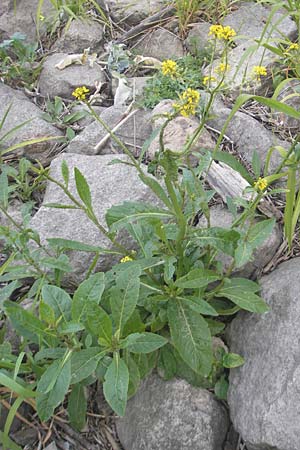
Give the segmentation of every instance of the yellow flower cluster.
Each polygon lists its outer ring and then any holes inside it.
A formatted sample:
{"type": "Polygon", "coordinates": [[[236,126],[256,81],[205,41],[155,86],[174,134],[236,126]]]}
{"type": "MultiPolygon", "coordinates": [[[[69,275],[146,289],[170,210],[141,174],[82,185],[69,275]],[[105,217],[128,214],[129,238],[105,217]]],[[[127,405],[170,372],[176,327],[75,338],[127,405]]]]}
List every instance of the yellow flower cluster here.
{"type": "Polygon", "coordinates": [[[215,72],[218,73],[223,73],[229,70],[230,68],[230,66],[226,63],[222,63],[222,62],[215,68],[215,72]]]}
{"type": "Polygon", "coordinates": [[[253,70],[255,74],[258,78],[261,76],[267,76],[267,71],[266,67],[262,66],[255,66],[253,70]]]}
{"type": "Polygon", "coordinates": [[[233,38],[236,34],[235,30],[233,29],[229,26],[215,25],[213,25],[210,27],[209,36],[212,35],[216,38],[218,39],[229,40],[233,38]]]}
{"type": "Polygon", "coordinates": [[[218,80],[215,77],[211,76],[205,76],[203,79],[203,85],[207,86],[208,85],[212,82],[216,82],[218,80]]]}
{"type": "Polygon", "coordinates": [[[86,95],[90,92],[89,89],[84,86],[83,86],[75,89],[72,94],[76,99],[80,100],[84,100],[86,99],[86,95]]]}
{"type": "Polygon", "coordinates": [[[287,50],[290,51],[294,50],[298,50],[299,48],[299,44],[297,43],[292,43],[288,48],[287,50]]]}
{"type": "Polygon", "coordinates": [[[177,65],[175,61],[171,60],[166,60],[162,62],[162,73],[164,76],[168,76],[175,77],[177,74],[177,65]]]}
{"type": "Polygon", "coordinates": [[[132,259],[130,256],[127,256],[123,257],[120,261],[120,263],[124,263],[126,262],[133,261],[133,257],[132,259]]]}
{"type": "Polygon", "coordinates": [[[259,177],[257,181],[254,184],[254,188],[259,191],[263,191],[267,188],[268,184],[267,180],[265,178],[259,177]]]}
{"type": "Polygon", "coordinates": [[[190,115],[195,115],[198,104],[200,99],[200,95],[198,91],[197,91],[193,89],[189,88],[185,91],[179,96],[180,102],[176,103],[173,104],[173,108],[179,112],[182,116],[187,117],[192,116],[190,115]]]}

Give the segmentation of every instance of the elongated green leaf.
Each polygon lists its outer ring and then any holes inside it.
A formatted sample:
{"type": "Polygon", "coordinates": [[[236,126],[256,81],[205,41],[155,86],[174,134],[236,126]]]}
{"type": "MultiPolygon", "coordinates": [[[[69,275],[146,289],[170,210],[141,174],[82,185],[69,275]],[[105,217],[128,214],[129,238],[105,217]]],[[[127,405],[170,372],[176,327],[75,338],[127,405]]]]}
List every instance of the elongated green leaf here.
{"type": "Polygon", "coordinates": [[[64,181],[66,187],[68,188],[69,180],[69,169],[67,164],[65,160],[63,160],[61,166],[61,171],[64,181]]]}
{"type": "MultiPolygon", "coordinates": [[[[53,414],[55,408],[61,403],[62,403],[69,388],[71,377],[71,362],[69,358],[63,365],[61,369],[51,390],[38,396],[36,406],[37,404],[37,411],[39,416],[42,421],[47,421],[53,414]]],[[[62,362],[58,361],[54,361],[53,365],[58,363],[59,364],[62,362]]]]}
{"type": "Polygon", "coordinates": [[[129,376],[128,395],[127,393],[128,397],[129,398],[135,394],[139,386],[140,382],[140,374],[139,369],[135,361],[131,355],[127,351],[124,357],[124,360],[127,366],[129,372],[129,376]]]}
{"type": "Polygon", "coordinates": [[[37,396],[37,393],[26,387],[24,387],[15,380],[14,380],[2,372],[0,370],[0,385],[2,385],[8,388],[13,392],[24,398],[32,398],[37,396]]]}
{"type": "Polygon", "coordinates": [[[210,372],[212,364],[212,359],[211,336],[207,323],[201,315],[198,315],[180,300],[174,299],[168,303],[168,317],[172,340],[175,347],[184,361],[194,370],[198,373],[207,377],[210,372]]]}
{"type": "Polygon", "coordinates": [[[221,297],[225,297],[229,299],[241,308],[251,312],[259,313],[263,313],[268,311],[268,307],[261,297],[250,291],[245,290],[241,290],[240,286],[236,286],[233,280],[226,280],[223,287],[221,289],[215,296],[221,297]]]}
{"type": "Polygon", "coordinates": [[[92,374],[95,370],[100,359],[104,356],[105,352],[101,352],[101,349],[98,347],[89,347],[91,348],[80,350],[79,352],[73,353],[71,360],[71,366],[72,364],[71,373],[71,383],[74,384],[78,383],[86,378],[92,374]]]}
{"type": "Polygon", "coordinates": [[[0,175],[0,204],[6,209],[8,205],[8,193],[9,195],[8,186],[8,179],[7,175],[5,171],[1,171],[3,172],[0,175]]]}
{"type": "Polygon", "coordinates": [[[158,367],[159,374],[164,380],[168,380],[173,378],[176,374],[177,368],[177,364],[176,359],[173,352],[173,347],[169,344],[166,345],[160,349],[158,363],[157,367],[158,367]]]}
{"type": "Polygon", "coordinates": [[[82,201],[85,205],[89,210],[92,206],[92,201],[90,189],[88,184],[85,178],[78,168],[74,167],[74,172],[76,187],[77,191],[82,201]]]}
{"type": "Polygon", "coordinates": [[[24,309],[16,303],[9,301],[5,301],[4,306],[6,313],[11,321],[16,331],[26,338],[37,344],[41,343],[40,342],[40,338],[44,339],[51,338],[55,338],[55,333],[47,329],[46,325],[42,322],[35,316],[28,311],[24,309]]]}
{"type": "Polygon", "coordinates": [[[202,299],[195,297],[190,296],[192,297],[185,296],[187,297],[178,297],[182,302],[184,304],[194,311],[200,314],[212,316],[218,316],[217,312],[209,303],[202,299]]]}
{"type": "Polygon", "coordinates": [[[71,306],[72,302],[71,298],[67,292],[60,288],[56,286],[48,285],[44,285],[42,288],[42,297],[44,302],[52,308],[55,314],[56,319],[62,318],[63,322],[69,322],[71,315],[71,306]]]}
{"type": "Polygon", "coordinates": [[[193,235],[197,241],[200,245],[205,246],[209,245],[222,252],[231,256],[233,256],[238,241],[240,237],[240,233],[238,231],[234,230],[217,227],[213,227],[209,228],[204,228],[198,229],[193,232],[193,235]]]}
{"type": "Polygon", "coordinates": [[[176,280],[175,285],[180,288],[196,288],[194,289],[206,287],[210,283],[220,279],[219,275],[212,271],[207,269],[202,269],[193,269],[186,275],[176,280]]]}
{"type": "Polygon", "coordinates": [[[69,273],[73,271],[73,269],[69,262],[69,258],[65,255],[61,254],[58,258],[52,257],[46,257],[41,259],[40,261],[40,265],[48,268],[55,269],[59,270],[63,272],[69,273]]]}
{"type": "Polygon", "coordinates": [[[100,272],[91,276],[86,280],[81,283],[75,292],[73,297],[72,308],[72,316],[73,320],[84,323],[86,320],[87,309],[89,304],[98,305],[100,302],[105,286],[105,282],[104,273],[100,272]]]}
{"type": "Polygon", "coordinates": [[[139,176],[143,182],[144,183],[152,189],[152,190],[170,211],[172,211],[172,204],[169,199],[166,193],[162,187],[155,179],[155,178],[140,174],[139,176]]]}
{"type": "Polygon", "coordinates": [[[234,156],[229,153],[220,151],[215,151],[217,152],[213,152],[213,156],[214,160],[222,162],[226,164],[234,170],[238,172],[243,178],[251,184],[253,183],[253,180],[251,176],[245,168],[234,156]]]}
{"type": "Polygon", "coordinates": [[[61,238],[48,238],[47,240],[51,246],[58,247],[69,250],[83,251],[86,252],[107,253],[112,254],[117,253],[119,252],[114,252],[101,247],[86,244],[78,241],[65,239],[61,238]]]}
{"type": "Polygon", "coordinates": [[[18,149],[21,148],[28,146],[31,146],[38,143],[54,140],[59,140],[63,139],[62,136],[51,136],[53,137],[49,137],[37,138],[22,142],[11,146],[1,151],[0,149],[0,155],[3,156],[8,153],[18,149]]]}
{"type": "Polygon", "coordinates": [[[107,346],[111,343],[112,335],[112,323],[110,318],[108,314],[101,307],[94,303],[89,303],[87,310],[86,317],[86,323],[87,327],[91,334],[101,339],[101,343],[102,339],[107,346]]]}
{"type": "Polygon", "coordinates": [[[266,220],[260,221],[251,227],[248,234],[247,241],[249,242],[253,249],[255,249],[261,245],[271,234],[274,228],[276,222],[275,219],[268,219],[266,220]]]}
{"type": "Polygon", "coordinates": [[[151,219],[155,218],[160,219],[168,219],[174,216],[169,211],[160,209],[152,205],[147,205],[146,203],[132,202],[124,202],[123,204],[111,207],[106,214],[106,221],[108,225],[112,231],[116,231],[123,227],[127,224],[137,220],[146,219],[151,219]]]}
{"type": "Polygon", "coordinates": [[[130,352],[135,353],[149,353],[154,351],[163,346],[168,342],[167,339],[160,335],[148,332],[142,333],[134,333],[130,335],[126,338],[126,347],[130,352]]]}
{"type": "Polygon", "coordinates": [[[21,286],[21,284],[19,281],[15,280],[0,289],[0,308],[4,307],[3,306],[3,302],[6,300],[9,300],[9,298],[13,292],[21,286]]]}
{"type": "Polygon", "coordinates": [[[105,398],[108,403],[111,407],[119,416],[123,416],[125,412],[127,400],[127,396],[129,383],[129,372],[125,362],[115,353],[113,360],[107,370],[105,376],[105,381],[103,385],[103,390],[105,398]]]}
{"type": "Polygon", "coordinates": [[[111,289],[110,296],[110,303],[112,312],[112,316],[117,330],[122,333],[123,328],[127,321],[133,313],[137,304],[139,296],[140,282],[139,277],[141,273],[141,269],[137,265],[123,270],[116,276],[116,286],[111,289]]]}
{"type": "Polygon", "coordinates": [[[86,423],[86,419],[87,403],[84,387],[79,383],[74,385],[68,399],[68,407],[67,409],[71,426],[77,430],[77,431],[81,431],[84,427],[86,423]]]}

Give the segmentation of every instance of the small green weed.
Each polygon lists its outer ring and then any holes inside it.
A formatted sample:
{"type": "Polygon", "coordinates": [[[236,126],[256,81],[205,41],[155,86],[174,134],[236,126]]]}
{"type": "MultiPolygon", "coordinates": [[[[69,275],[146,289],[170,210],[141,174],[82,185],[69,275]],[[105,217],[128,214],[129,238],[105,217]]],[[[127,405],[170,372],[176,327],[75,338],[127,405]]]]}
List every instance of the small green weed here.
{"type": "Polygon", "coordinates": [[[25,86],[30,89],[34,84],[41,70],[41,64],[37,62],[37,55],[38,43],[26,43],[26,35],[17,32],[9,39],[4,40],[0,45],[0,78],[6,83],[15,86],[25,86]]]}
{"type": "Polygon", "coordinates": [[[209,50],[200,56],[196,57],[190,55],[177,59],[176,62],[177,67],[175,75],[169,74],[164,74],[162,70],[156,73],[147,83],[147,85],[144,90],[144,98],[142,102],[142,105],[147,108],[154,108],[162,99],[175,99],[184,91],[189,87],[193,89],[198,89],[203,86],[202,82],[203,80],[201,68],[210,59],[209,50]]]}

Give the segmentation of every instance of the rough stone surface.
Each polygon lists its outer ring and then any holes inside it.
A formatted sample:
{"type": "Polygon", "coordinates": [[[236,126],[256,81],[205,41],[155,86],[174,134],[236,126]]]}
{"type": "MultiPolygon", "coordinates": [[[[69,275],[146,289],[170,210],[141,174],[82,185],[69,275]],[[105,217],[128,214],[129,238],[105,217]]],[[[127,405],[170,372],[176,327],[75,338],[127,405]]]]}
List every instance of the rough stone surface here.
{"type": "MultiPolygon", "coordinates": [[[[41,118],[42,113],[40,109],[29,100],[23,92],[15,90],[0,82],[0,118],[2,118],[10,105],[11,107],[4,124],[0,132],[0,137],[25,121],[32,120],[7,137],[4,142],[4,146],[7,147],[32,139],[44,137],[60,137],[62,132],[41,118]]],[[[53,156],[53,145],[55,141],[46,141],[21,148],[14,151],[14,154],[25,156],[32,160],[37,159],[43,164],[47,164],[53,156]]]]}
{"type": "MultiPolygon", "coordinates": [[[[1,40],[5,38],[10,37],[16,32],[21,32],[27,36],[28,41],[32,41],[36,40],[36,26],[35,22],[36,16],[35,12],[37,7],[37,0],[15,0],[1,0],[0,11],[0,38],[1,40]]],[[[45,0],[42,9],[42,14],[46,17],[51,13],[52,9],[51,0],[45,0]]]]}
{"type": "Polygon", "coordinates": [[[164,0],[107,0],[106,3],[113,14],[116,20],[120,21],[124,21],[130,25],[136,25],[140,23],[140,21],[144,19],[150,15],[157,12],[166,5],[164,0]]]}
{"type": "MultiPolygon", "coordinates": [[[[63,154],[51,162],[50,173],[54,179],[61,180],[61,162],[65,160],[72,175],[69,187],[70,191],[78,198],[75,187],[73,176],[73,170],[76,166],[87,179],[90,187],[95,214],[101,224],[105,227],[105,213],[113,205],[120,204],[125,201],[142,201],[150,203],[155,201],[148,188],[140,181],[137,172],[134,168],[124,164],[114,165],[108,165],[115,156],[107,155],[87,157],[86,155],[63,154]]],[[[46,238],[57,237],[75,240],[89,244],[107,248],[112,248],[111,242],[101,234],[94,224],[88,219],[82,211],[69,209],[54,209],[43,206],[48,203],[57,203],[70,204],[70,200],[66,196],[62,190],[53,183],[49,183],[47,187],[43,204],[32,220],[30,226],[40,234],[42,242],[46,243],[46,238]]],[[[65,283],[77,285],[83,278],[94,257],[92,253],[78,252],[72,252],[70,256],[70,262],[75,272],[66,275],[65,283]]],[[[121,258],[110,255],[100,256],[95,270],[107,270],[121,258]]],[[[127,235],[121,234],[119,240],[126,247],[132,245],[129,241],[127,235]]],[[[124,155],[119,155],[119,159],[127,160],[124,155]]]]}
{"type": "MultiPolygon", "coordinates": [[[[199,121],[197,118],[193,117],[186,118],[182,116],[178,116],[167,125],[164,132],[164,146],[176,153],[180,153],[188,139],[195,131],[199,125],[199,121]]],[[[161,126],[165,122],[164,118],[154,118],[158,115],[172,111],[172,100],[163,100],[154,108],[152,113],[153,129],[161,126]]],[[[191,150],[196,152],[199,148],[211,150],[216,146],[209,132],[204,128],[197,141],[191,150]]],[[[152,141],[147,151],[147,155],[149,159],[153,159],[156,153],[159,149],[159,136],[157,136],[152,141]]],[[[193,165],[197,165],[199,159],[190,155],[190,161],[193,165]]]]}
{"type": "Polygon", "coordinates": [[[64,53],[81,53],[85,49],[90,48],[91,52],[99,53],[103,51],[103,25],[98,22],[90,20],[89,21],[77,20],[73,20],[68,28],[64,30],[63,34],[56,42],[53,47],[54,50],[64,53]]]}
{"type": "MultiPolygon", "coordinates": [[[[261,274],[263,268],[270,262],[279,246],[282,238],[280,230],[277,224],[276,224],[271,234],[254,252],[252,260],[247,263],[242,267],[234,271],[235,275],[243,277],[254,278],[261,274]]],[[[233,217],[226,207],[219,206],[215,206],[210,209],[211,219],[211,226],[229,228],[233,221],[233,217]]],[[[222,254],[218,259],[222,261],[224,265],[224,270],[226,271],[232,262],[232,258],[230,256],[222,254]]],[[[207,226],[206,219],[202,216],[199,222],[199,227],[207,226]]]]}
{"type": "MultiPolygon", "coordinates": [[[[264,164],[266,159],[267,154],[270,148],[275,145],[280,145],[285,148],[289,147],[289,143],[281,140],[273,133],[267,129],[257,120],[243,112],[237,112],[230,121],[225,133],[234,143],[238,152],[248,161],[252,161],[253,152],[256,151],[261,159],[261,163],[264,164]]],[[[222,101],[218,99],[214,104],[211,111],[212,118],[207,122],[209,126],[221,131],[231,111],[231,109],[225,106],[222,101]]],[[[275,152],[274,152],[271,159],[271,168],[276,167],[280,161],[279,155],[275,152]]]]}
{"type": "Polygon", "coordinates": [[[62,70],[55,67],[58,63],[68,56],[66,53],[56,53],[46,58],[44,62],[39,81],[40,92],[43,96],[53,98],[56,96],[73,99],[72,93],[76,87],[84,85],[93,93],[95,89],[95,83],[100,82],[105,82],[106,80],[104,73],[99,65],[95,62],[92,68],[87,64],[82,65],[74,64],[69,66],[62,70]]]}
{"type": "MultiPolygon", "coordinates": [[[[270,84],[261,76],[261,81],[255,80],[255,76],[253,71],[255,66],[263,65],[267,67],[273,63],[275,59],[275,54],[261,46],[255,49],[255,44],[254,39],[259,38],[270,16],[270,9],[257,3],[251,3],[245,2],[239,6],[237,10],[226,17],[224,21],[224,25],[228,25],[234,28],[237,33],[237,37],[233,39],[237,45],[234,49],[229,52],[228,57],[229,70],[227,72],[224,81],[230,86],[231,94],[236,97],[241,91],[251,91],[255,90],[256,93],[264,93],[270,84]],[[246,56],[246,52],[250,52],[241,65],[241,58],[246,56]]],[[[297,28],[295,22],[289,17],[287,17],[285,11],[278,11],[274,14],[266,31],[264,39],[268,39],[268,43],[272,45],[276,45],[276,39],[280,38],[282,32],[289,39],[293,40],[297,33],[297,28]]],[[[205,72],[206,75],[210,74],[219,64],[221,60],[216,60],[205,72]]]]}
{"type": "Polygon", "coordinates": [[[262,315],[246,313],[239,313],[236,319],[232,322],[229,332],[229,342],[231,351],[241,354],[245,359],[245,364],[239,368],[230,371],[230,383],[228,399],[232,421],[235,428],[242,436],[249,450],[299,450],[300,422],[300,386],[299,351],[300,331],[299,327],[300,313],[299,293],[300,287],[299,275],[300,271],[300,258],[296,258],[283,263],[270,274],[261,279],[262,295],[270,307],[270,311],[262,315]]]}
{"type": "MultiPolygon", "coordinates": [[[[105,145],[98,151],[94,149],[96,145],[103,137],[107,135],[107,131],[96,121],[95,121],[89,125],[78,135],[72,140],[66,150],[69,153],[77,153],[89,155],[120,153],[124,152],[115,144],[112,139],[109,139],[105,145]]],[[[125,143],[132,152],[137,155],[140,151],[140,148],[151,133],[151,128],[150,121],[151,113],[146,111],[141,110],[120,127],[115,134],[121,141],[125,143]]],[[[101,113],[100,117],[111,129],[121,120],[126,108],[120,108],[110,107],[101,113]]]]}
{"type": "MultiPolygon", "coordinates": [[[[294,79],[285,84],[281,90],[278,96],[277,100],[281,101],[290,106],[291,106],[299,112],[300,108],[300,81],[294,79]]],[[[286,115],[287,114],[277,112],[273,112],[272,116],[274,117],[279,126],[283,126],[283,127],[288,128],[293,132],[300,132],[300,123],[299,119],[296,119],[286,115]]]]}
{"type": "Polygon", "coordinates": [[[135,51],[144,56],[153,57],[161,60],[178,58],[184,56],[184,50],[182,42],[180,38],[169,30],[161,28],[158,28],[149,33],[145,35],[143,39],[138,45],[134,47],[135,51]]]}
{"type": "Polygon", "coordinates": [[[140,100],[143,94],[143,90],[147,83],[147,81],[152,77],[140,77],[120,78],[118,81],[118,87],[113,89],[114,101],[114,106],[121,107],[125,105],[129,105],[133,101],[140,100]]]}
{"type": "Polygon", "coordinates": [[[176,379],[165,382],[156,375],[151,375],[142,385],[139,391],[128,403],[125,418],[117,420],[117,431],[121,442],[125,450],[177,450],[181,449],[188,450],[221,450],[224,443],[229,423],[226,409],[218,402],[210,392],[202,389],[193,387],[183,380],[176,379]]]}

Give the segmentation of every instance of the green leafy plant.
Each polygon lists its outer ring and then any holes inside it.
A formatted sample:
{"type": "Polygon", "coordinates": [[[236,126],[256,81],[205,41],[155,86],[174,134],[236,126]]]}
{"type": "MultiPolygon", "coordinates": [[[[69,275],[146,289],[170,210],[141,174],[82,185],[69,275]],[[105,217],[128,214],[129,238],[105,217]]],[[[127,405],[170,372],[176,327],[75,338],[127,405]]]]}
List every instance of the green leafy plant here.
{"type": "Polygon", "coordinates": [[[25,86],[30,88],[36,80],[41,70],[41,64],[37,62],[37,55],[38,43],[26,43],[26,36],[16,31],[10,39],[7,39],[0,43],[0,78],[4,81],[9,84],[25,86]]]}

